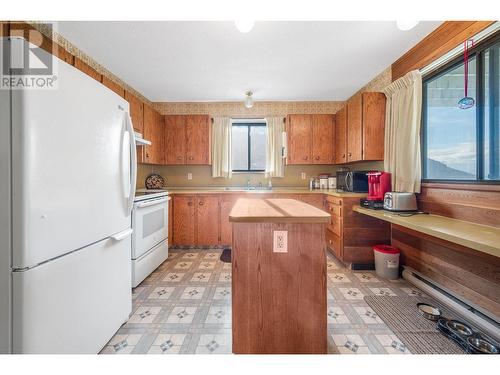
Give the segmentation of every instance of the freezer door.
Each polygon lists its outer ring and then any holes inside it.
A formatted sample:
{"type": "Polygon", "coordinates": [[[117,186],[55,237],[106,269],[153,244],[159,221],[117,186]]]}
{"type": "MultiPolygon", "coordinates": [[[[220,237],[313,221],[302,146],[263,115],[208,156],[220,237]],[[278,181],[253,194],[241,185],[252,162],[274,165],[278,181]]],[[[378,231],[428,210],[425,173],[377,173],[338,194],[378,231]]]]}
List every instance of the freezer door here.
{"type": "Polygon", "coordinates": [[[13,90],[12,94],[13,216],[13,268],[29,267],[101,240],[130,226],[129,197],[134,194],[135,182],[131,178],[131,135],[124,117],[128,110],[128,102],[93,79],[68,64],[58,60],[58,89],[42,90],[13,90]]]}
{"type": "Polygon", "coordinates": [[[131,312],[131,266],[130,253],[131,239],[130,232],[126,238],[108,239],[23,272],[13,272],[13,353],[98,353],[129,316],[131,312]]]}

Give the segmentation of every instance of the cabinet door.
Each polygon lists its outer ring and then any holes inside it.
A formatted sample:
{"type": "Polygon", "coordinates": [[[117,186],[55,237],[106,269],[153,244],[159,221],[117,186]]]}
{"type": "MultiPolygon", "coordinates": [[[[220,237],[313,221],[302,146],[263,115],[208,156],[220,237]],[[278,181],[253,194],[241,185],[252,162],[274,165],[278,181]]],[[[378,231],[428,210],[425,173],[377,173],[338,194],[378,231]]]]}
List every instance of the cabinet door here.
{"type": "Polygon", "coordinates": [[[164,117],[159,113],[155,111],[155,123],[154,132],[155,148],[154,146],[155,164],[165,165],[165,158],[164,149],[165,151],[164,142],[164,138],[165,140],[164,133],[165,135],[164,126],[164,117]]]}
{"type": "Polygon", "coordinates": [[[134,130],[142,134],[143,132],[143,102],[139,100],[136,96],[125,90],[125,98],[129,103],[130,116],[132,121],[134,130]]]}
{"type": "Polygon", "coordinates": [[[363,110],[363,160],[384,160],[384,133],[385,125],[386,103],[386,98],[383,93],[375,92],[367,92],[362,94],[363,110]]]}
{"type": "Polygon", "coordinates": [[[196,200],[195,196],[185,195],[173,196],[173,243],[176,245],[195,245],[195,206],[196,200]]]}
{"type": "Polygon", "coordinates": [[[188,115],[185,120],[186,134],[186,164],[197,164],[206,165],[210,164],[210,140],[211,136],[210,131],[210,123],[208,115],[188,115]]]}
{"type": "Polygon", "coordinates": [[[222,195],[220,199],[220,245],[232,245],[232,225],[229,220],[229,215],[238,197],[222,195]]]}
{"type": "Polygon", "coordinates": [[[166,115],[164,119],[165,136],[164,140],[166,164],[171,165],[182,164],[186,164],[185,155],[185,145],[186,141],[185,124],[185,116],[175,115],[166,115]]]}
{"type": "Polygon", "coordinates": [[[287,133],[288,153],[286,163],[289,164],[312,164],[311,150],[312,144],[312,132],[311,115],[289,115],[286,128],[287,128],[287,133]]]}
{"type": "Polygon", "coordinates": [[[323,210],[324,208],[324,201],[323,194],[320,194],[312,193],[310,194],[301,194],[300,196],[300,200],[305,203],[309,204],[323,210]]]}
{"type": "Polygon", "coordinates": [[[345,105],[336,113],[335,132],[335,163],[338,164],[347,163],[347,110],[345,105]]]}
{"type": "Polygon", "coordinates": [[[196,235],[197,239],[196,244],[201,245],[217,245],[219,242],[219,199],[217,195],[206,195],[208,196],[198,195],[196,205],[197,209],[196,222],[196,235]]]}
{"type": "Polygon", "coordinates": [[[349,100],[347,106],[347,161],[350,162],[362,160],[362,95],[356,95],[349,100]]]}
{"type": "Polygon", "coordinates": [[[155,141],[154,136],[155,120],[155,116],[153,108],[145,103],[143,111],[143,138],[152,142],[152,145],[141,146],[137,155],[138,162],[143,163],[149,164],[154,163],[154,155],[155,141]]]}
{"type": "Polygon", "coordinates": [[[333,132],[334,128],[333,115],[312,115],[312,150],[313,164],[332,164],[333,160],[333,148],[334,136],[333,132]]]}

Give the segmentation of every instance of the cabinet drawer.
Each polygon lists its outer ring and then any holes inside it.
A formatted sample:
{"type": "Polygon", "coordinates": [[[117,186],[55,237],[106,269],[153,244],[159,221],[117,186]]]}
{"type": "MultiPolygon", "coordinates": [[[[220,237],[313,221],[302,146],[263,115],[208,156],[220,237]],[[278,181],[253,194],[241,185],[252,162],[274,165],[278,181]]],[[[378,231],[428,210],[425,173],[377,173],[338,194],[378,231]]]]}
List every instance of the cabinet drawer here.
{"type": "Polygon", "coordinates": [[[333,204],[329,202],[327,202],[327,208],[328,212],[332,215],[332,220],[335,216],[335,218],[342,218],[342,207],[338,205],[333,204]]]}
{"type": "Polygon", "coordinates": [[[327,229],[334,233],[338,236],[341,236],[342,232],[342,220],[341,218],[332,216],[330,222],[328,226],[327,224],[327,229]]]}
{"type": "Polygon", "coordinates": [[[327,248],[340,260],[342,260],[342,245],[340,237],[336,235],[329,230],[327,230],[326,233],[327,248]]]}
{"type": "Polygon", "coordinates": [[[342,206],[342,198],[335,197],[333,196],[327,195],[326,198],[327,202],[328,202],[334,205],[341,206],[342,206]]]}

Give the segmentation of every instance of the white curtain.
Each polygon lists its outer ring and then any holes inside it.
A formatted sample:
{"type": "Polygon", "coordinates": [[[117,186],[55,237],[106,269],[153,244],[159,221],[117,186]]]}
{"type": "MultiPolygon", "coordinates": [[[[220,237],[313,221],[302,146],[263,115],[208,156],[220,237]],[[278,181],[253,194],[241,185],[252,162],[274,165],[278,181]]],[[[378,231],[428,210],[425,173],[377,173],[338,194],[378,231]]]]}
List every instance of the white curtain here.
{"type": "Polygon", "coordinates": [[[284,129],[283,117],[268,117],[266,120],[267,126],[266,149],[266,162],[265,177],[284,177],[284,167],[282,155],[283,142],[282,139],[282,133],[284,129]]]}
{"type": "Polygon", "coordinates": [[[422,80],[420,71],[416,70],[408,73],[391,84],[383,91],[387,98],[386,109],[385,136],[384,170],[392,174],[392,190],[402,192],[420,192],[421,176],[421,158],[420,137],[422,94],[422,80]]]}
{"type": "Polygon", "coordinates": [[[231,153],[231,121],[229,117],[221,117],[219,118],[214,118],[212,129],[212,177],[231,178],[232,174],[231,153]]]}

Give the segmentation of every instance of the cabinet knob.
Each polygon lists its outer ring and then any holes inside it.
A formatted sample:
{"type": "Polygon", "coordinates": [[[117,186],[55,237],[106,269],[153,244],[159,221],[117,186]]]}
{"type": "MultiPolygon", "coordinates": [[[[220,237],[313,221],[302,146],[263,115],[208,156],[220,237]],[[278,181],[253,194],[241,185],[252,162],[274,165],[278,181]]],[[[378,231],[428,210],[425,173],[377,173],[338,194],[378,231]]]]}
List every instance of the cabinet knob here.
{"type": "Polygon", "coordinates": [[[193,202],[188,202],[188,206],[192,206],[193,204],[193,202]]]}
{"type": "Polygon", "coordinates": [[[316,160],[320,160],[320,156],[316,156],[315,160],[316,158],[316,160]]]}
{"type": "Polygon", "coordinates": [[[149,158],[149,154],[150,153],[146,152],[146,157],[149,158]]]}
{"type": "Polygon", "coordinates": [[[353,155],[349,152],[348,155],[349,157],[353,155]]]}
{"type": "Polygon", "coordinates": [[[177,156],[177,160],[182,160],[182,156],[177,156]]]}
{"type": "Polygon", "coordinates": [[[193,156],[189,156],[189,160],[194,160],[194,157],[193,156]]]}
{"type": "Polygon", "coordinates": [[[303,159],[303,160],[307,160],[308,158],[308,156],[304,156],[303,159]]]}
{"type": "Polygon", "coordinates": [[[199,203],[200,206],[204,205],[204,203],[205,202],[201,201],[199,203]]]}
{"type": "Polygon", "coordinates": [[[332,240],[329,240],[329,244],[331,245],[332,244],[332,240]]]}
{"type": "Polygon", "coordinates": [[[342,154],[342,158],[345,159],[346,155],[344,154],[342,154]]]}

